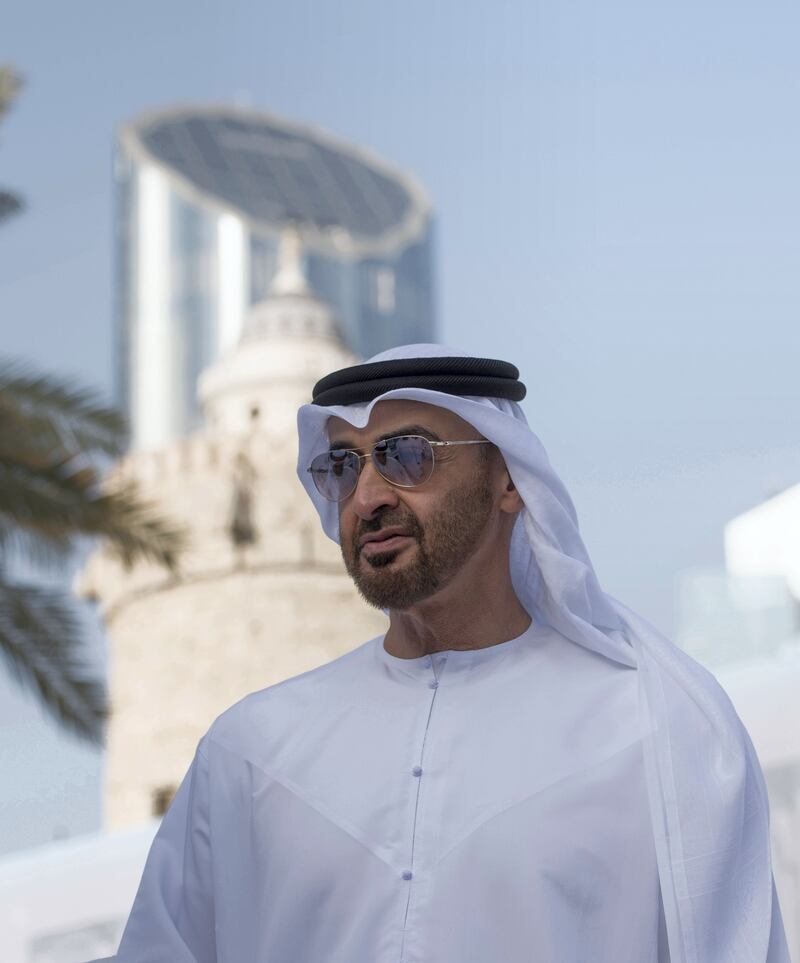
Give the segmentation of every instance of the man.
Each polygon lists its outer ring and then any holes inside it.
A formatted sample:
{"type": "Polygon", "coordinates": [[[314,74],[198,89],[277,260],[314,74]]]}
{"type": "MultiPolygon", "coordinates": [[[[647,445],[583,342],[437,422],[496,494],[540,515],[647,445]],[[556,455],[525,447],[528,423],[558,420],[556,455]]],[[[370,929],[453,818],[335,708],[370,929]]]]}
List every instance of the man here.
{"type": "Polygon", "coordinates": [[[389,631],[327,665],[249,696],[221,715],[209,729],[154,841],[117,958],[124,963],[256,963],[579,963],[787,963],[788,955],[770,867],[767,798],[753,747],[727,699],[710,676],[636,614],[602,592],[578,532],[574,508],[517,404],[525,392],[512,365],[462,356],[434,344],[396,349],[323,379],[299,414],[299,475],[364,598],[389,612],[389,631]]]}

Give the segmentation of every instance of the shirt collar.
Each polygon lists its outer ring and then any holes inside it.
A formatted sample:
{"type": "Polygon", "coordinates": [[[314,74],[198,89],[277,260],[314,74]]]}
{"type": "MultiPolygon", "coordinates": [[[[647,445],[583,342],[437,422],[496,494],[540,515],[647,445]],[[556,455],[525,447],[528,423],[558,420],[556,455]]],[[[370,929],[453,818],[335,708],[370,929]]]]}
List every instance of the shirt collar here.
{"type": "Polygon", "coordinates": [[[533,623],[521,635],[503,642],[477,649],[451,649],[414,658],[401,658],[388,653],[384,647],[385,636],[379,636],[374,643],[374,651],[377,659],[386,674],[397,681],[406,683],[427,684],[438,682],[444,684],[457,683],[464,680],[479,667],[487,669],[496,665],[513,652],[529,644],[543,628],[533,623]]]}

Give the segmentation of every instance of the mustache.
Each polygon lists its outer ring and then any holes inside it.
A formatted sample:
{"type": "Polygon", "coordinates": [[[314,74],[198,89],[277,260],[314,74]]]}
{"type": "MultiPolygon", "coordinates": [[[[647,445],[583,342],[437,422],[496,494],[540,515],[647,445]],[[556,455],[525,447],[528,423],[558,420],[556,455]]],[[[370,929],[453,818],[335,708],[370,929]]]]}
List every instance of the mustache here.
{"type": "Polygon", "coordinates": [[[362,520],[355,531],[353,539],[353,545],[358,546],[359,540],[362,536],[378,532],[385,528],[394,527],[400,527],[411,536],[421,540],[423,536],[423,529],[417,517],[411,511],[401,512],[387,510],[373,518],[362,520]]]}

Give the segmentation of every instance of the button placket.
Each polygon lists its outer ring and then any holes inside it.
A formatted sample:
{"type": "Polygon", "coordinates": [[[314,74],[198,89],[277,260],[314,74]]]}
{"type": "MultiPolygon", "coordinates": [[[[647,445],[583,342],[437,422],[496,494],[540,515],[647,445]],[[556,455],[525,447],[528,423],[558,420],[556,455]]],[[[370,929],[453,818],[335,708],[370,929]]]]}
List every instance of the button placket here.
{"type": "MultiPolygon", "coordinates": [[[[411,882],[414,877],[414,855],[418,826],[418,817],[420,813],[421,787],[423,770],[422,765],[417,764],[410,771],[411,775],[419,780],[417,784],[411,835],[410,860],[410,866],[401,873],[402,881],[411,882]]],[[[428,687],[432,690],[420,751],[420,764],[423,760],[426,743],[429,731],[439,685],[439,681],[436,677],[436,666],[432,657],[431,665],[434,675],[434,680],[428,682],[428,687]]],[[[412,889],[409,887],[405,904],[405,912],[403,921],[400,954],[401,960],[405,960],[407,930],[412,899],[412,889]]],[[[444,658],[439,664],[444,663],[444,658]]]]}

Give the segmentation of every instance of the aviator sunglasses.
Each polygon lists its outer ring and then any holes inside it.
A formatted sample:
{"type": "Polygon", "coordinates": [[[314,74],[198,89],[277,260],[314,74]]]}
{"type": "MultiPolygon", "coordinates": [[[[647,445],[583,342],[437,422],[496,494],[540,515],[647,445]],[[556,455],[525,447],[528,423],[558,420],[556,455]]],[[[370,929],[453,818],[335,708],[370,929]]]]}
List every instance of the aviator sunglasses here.
{"type": "Polygon", "coordinates": [[[431,477],[435,464],[434,448],[467,445],[492,444],[486,440],[450,441],[431,441],[421,435],[402,435],[379,440],[364,454],[357,450],[333,449],[316,456],[307,470],[311,474],[317,489],[328,500],[338,502],[348,497],[356,489],[363,459],[370,457],[378,473],[391,484],[400,487],[409,488],[421,485],[431,477]]]}

